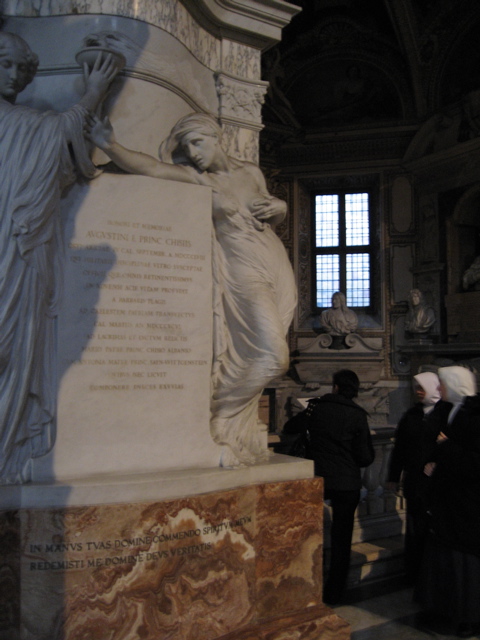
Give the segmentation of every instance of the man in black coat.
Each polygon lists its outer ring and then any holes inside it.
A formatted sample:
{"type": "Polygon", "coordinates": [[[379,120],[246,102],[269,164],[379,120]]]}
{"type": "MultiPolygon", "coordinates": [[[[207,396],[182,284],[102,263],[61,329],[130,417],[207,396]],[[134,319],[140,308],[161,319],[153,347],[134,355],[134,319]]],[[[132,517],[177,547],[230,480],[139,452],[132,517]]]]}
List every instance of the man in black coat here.
{"type": "Polygon", "coordinates": [[[349,568],[352,537],[355,511],[359,502],[362,483],[360,470],[373,462],[375,455],[367,420],[367,412],[352,400],[357,397],[360,384],[358,377],[353,371],[346,369],[333,374],[333,391],[315,401],[310,417],[308,430],[310,435],[309,457],[315,461],[315,475],[324,477],[325,499],[331,501],[332,513],[331,540],[331,560],[324,592],[324,603],[335,604],[339,602],[344,590],[349,568]]]}

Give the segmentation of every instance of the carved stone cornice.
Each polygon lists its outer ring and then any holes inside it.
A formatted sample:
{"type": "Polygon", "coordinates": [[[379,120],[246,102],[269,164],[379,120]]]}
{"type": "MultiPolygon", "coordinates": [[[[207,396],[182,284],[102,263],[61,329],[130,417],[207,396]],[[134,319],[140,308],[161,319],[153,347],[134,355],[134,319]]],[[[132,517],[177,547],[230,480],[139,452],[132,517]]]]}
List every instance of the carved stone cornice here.
{"type": "Polygon", "coordinates": [[[54,3],[50,0],[3,0],[1,7],[4,16],[45,17],[56,15],[70,15],[93,14],[118,15],[140,20],[162,27],[162,16],[177,20],[175,5],[182,4],[204,29],[218,37],[234,38],[238,42],[261,49],[267,48],[280,41],[282,28],[287,25],[300,8],[281,0],[161,0],[139,0],[127,3],[123,0],[58,0],[54,3]]]}
{"type": "Polygon", "coordinates": [[[201,23],[206,21],[211,26],[220,30],[223,36],[231,37],[235,35],[236,40],[240,36],[245,44],[258,47],[263,49],[273,45],[281,39],[281,31],[301,9],[299,7],[280,0],[180,0],[201,23]]]}
{"type": "Polygon", "coordinates": [[[403,158],[417,128],[405,128],[398,132],[391,131],[387,133],[381,133],[377,135],[372,134],[326,136],[317,136],[313,139],[300,143],[291,143],[283,146],[279,151],[277,157],[278,164],[284,168],[292,166],[297,166],[307,165],[311,168],[329,163],[329,165],[347,162],[390,161],[398,162],[403,158]]]}
{"type": "Polygon", "coordinates": [[[378,173],[364,173],[366,174],[334,176],[318,175],[300,178],[302,182],[309,191],[322,190],[352,189],[356,190],[361,189],[367,189],[378,188],[378,184],[379,180],[378,173]]]}

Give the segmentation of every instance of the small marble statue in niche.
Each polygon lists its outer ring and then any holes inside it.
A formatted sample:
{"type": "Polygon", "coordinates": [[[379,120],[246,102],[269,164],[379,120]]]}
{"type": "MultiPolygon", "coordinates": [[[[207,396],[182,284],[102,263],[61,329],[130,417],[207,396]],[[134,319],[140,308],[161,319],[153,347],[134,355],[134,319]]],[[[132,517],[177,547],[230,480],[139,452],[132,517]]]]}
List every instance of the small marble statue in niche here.
{"type": "Polygon", "coordinates": [[[83,134],[85,118],[88,112],[98,107],[116,73],[112,60],[98,58],[90,71],[85,67],[85,92],[79,103],[63,113],[39,111],[15,104],[18,95],[35,77],[39,59],[23,39],[12,33],[0,32],[0,203],[1,218],[0,229],[0,394],[0,484],[22,483],[29,481],[31,459],[44,455],[52,448],[55,438],[56,384],[54,380],[54,320],[62,269],[57,240],[59,233],[58,207],[62,190],[75,180],[76,171],[87,177],[93,176],[96,170],[89,157],[83,134]]]}
{"type": "Polygon", "coordinates": [[[480,291],[480,256],[477,256],[472,263],[469,268],[465,271],[463,275],[462,282],[464,290],[470,289],[476,291],[480,291]]]}
{"type": "Polygon", "coordinates": [[[287,203],[268,194],[264,176],[258,166],[229,157],[221,145],[222,130],[213,117],[200,113],[192,113],[180,119],[160,147],[160,159],[127,149],[117,142],[109,121],[90,118],[89,138],[123,170],[130,173],[212,187],[213,196],[213,290],[214,342],[211,411],[211,433],[214,441],[223,446],[221,466],[233,466],[256,463],[268,458],[267,427],[258,420],[258,403],[264,388],[288,370],[289,353],[286,337],[296,303],[296,290],[292,268],[283,244],[272,228],[285,218],[287,203]]]}
{"type": "Polygon", "coordinates": [[[409,309],[406,315],[405,322],[405,329],[408,333],[415,334],[427,334],[435,322],[435,313],[432,307],[427,305],[424,294],[419,289],[412,289],[409,293],[409,300],[408,298],[409,309]]]}
{"type": "Polygon", "coordinates": [[[355,312],[347,307],[345,294],[341,292],[336,292],[332,295],[331,302],[331,308],[325,310],[321,313],[320,320],[322,330],[327,333],[333,336],[344,336],[354,332],[357,328],[358,324],[358,318],[355,312]]]}

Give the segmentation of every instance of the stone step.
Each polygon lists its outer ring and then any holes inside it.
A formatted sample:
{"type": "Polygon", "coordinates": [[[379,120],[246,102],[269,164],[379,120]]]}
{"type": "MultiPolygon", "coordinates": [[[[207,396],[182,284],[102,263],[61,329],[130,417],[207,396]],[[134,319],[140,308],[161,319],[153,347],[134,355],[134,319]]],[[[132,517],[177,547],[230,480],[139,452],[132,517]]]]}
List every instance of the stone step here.
{"type": "MultiPolygon", "coordinates": [[[[359,587],[369,586],[375,583],[397,579],[403,575],[404,569],[404,535],[398,535],[366,541],[358,542],[352,545],[350,570],[347,582],[347,590],[357,589],[359,587]]],[[[325,549],[325,561],[328,567],[330,549],[325,549]]]]}
{"type": "Polygon", "coordinates": [[[362,542],[355,543],[352,547],[351,556],[351,563],[347,585],[347,588],[354,588],[374,581],[387,580],[402,575],[404,570],[404,535],[395,536],[362,542]]]}

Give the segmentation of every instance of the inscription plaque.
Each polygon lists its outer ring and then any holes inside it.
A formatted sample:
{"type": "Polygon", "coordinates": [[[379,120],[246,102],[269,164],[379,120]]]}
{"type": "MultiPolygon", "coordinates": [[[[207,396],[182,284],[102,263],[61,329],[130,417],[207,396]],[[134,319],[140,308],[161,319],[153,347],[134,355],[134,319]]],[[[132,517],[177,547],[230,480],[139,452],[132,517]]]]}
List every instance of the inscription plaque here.
{"type": "Polygon", "coordinates": [[[212,441],[209,429],[210,380],[212,347],[211,194],[210,189],[136,176],[102,175],[89,185],[76,186],[65,201],[63,218],[64,276],[58,319],[58,410],[57,441],[51,454],[35,461],[35,479],[80,477],[106,473],[148,472],[166,469],[217,465],[219,448],[212,441]]]}

